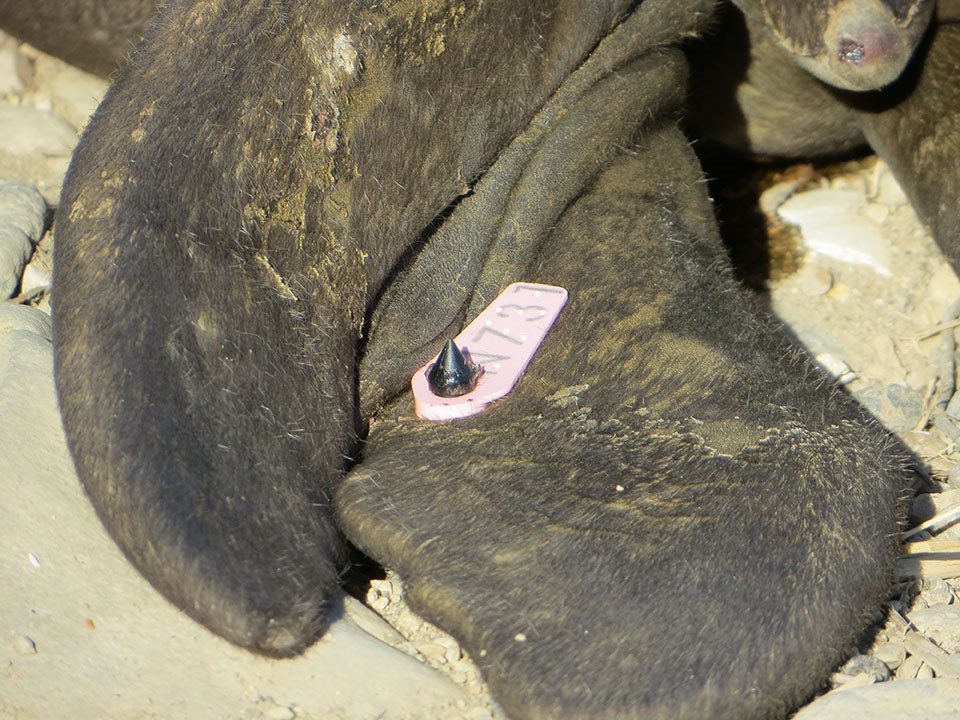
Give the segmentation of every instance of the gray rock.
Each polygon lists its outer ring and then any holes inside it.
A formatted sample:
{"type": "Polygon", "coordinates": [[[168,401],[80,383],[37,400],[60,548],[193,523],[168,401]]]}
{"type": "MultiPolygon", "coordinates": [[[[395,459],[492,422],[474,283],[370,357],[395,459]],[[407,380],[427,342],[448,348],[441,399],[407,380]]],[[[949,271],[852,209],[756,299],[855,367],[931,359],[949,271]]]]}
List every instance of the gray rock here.
{"type": "MultiPolygon", "coordinates": [[[[48,315],[31,307],[24,306],[8,301],[0,303],[0,343],[4,343],[0,347],[11,347],[15,339],[23,337],[18,335],[13,339],[6,337],[9,333],[22,332],[38,336],[49,344],[51,339],[51,321],[48,315]]],[[[5,376],[3,369],[7,366],[0,361],[0,382],[4,381],[5,376]]],[[[0,396],[0,403],[5,399],[0,396]]],[[[0,447],[4,446],[0,440],[0,447]]]]}
{"type": "Polygon", "coordinates": [[[0,178],[0,298],[7,299],[16,293],[24,267],[31,255],[33,246],[43,234],[45,216],[47,208],[46,203],[33,185],[25,184],[13,179],[0,178]]]}
{"type": "MultiPolygon", "coordinates": [[[[921,633],[931,639],[944,650],[952,654],[960,654],[960,607],[953,605],[938,605],[924,608],[915,608],[909,612],[909,619],[921,633]]],[[[958,707],[960,707],[960,699],[958,699],[958,707]]]]}
{"type": "Polygon", "coordinates": [[[53,58],[42,56],[36,59],[34,84],[43,88],[44,95],[49,95],[52,111],[78,130],[84,127],[89,117],[97,107],[109,84],[107,80],[89,74],[53,58]]]}
{"type": "Polygon", "coordinates": [[[851,718],[883,720],[957,720],[960,716],[960,680],[948,679],[901,680],[833,691],[811,703],[794,716],[794,720],[847,720],[851,718]]]}
{"type": "Polygon", "coordinates": [[[24,85],[17,71],[17,41],[13,38],[4,34],[0,34],[0,95],[15,94],[23,91],[24,85]]]}
{"type": "Polygon", "coordinates": [[[802,235],[806,246],[813,252],[845,262],[867,266],[884,276],[891,276],[891,263],[890,242],[884,237],[878,224],[865,214],[867,199],[861,191],[826,188],[821,188],[794,195],[781,204],[777,211],[781,218],[801,228],[802,235]]]}
{"type": "Polygon", "coordinates": [[[886,664],[880,659],[870,655],[858,654],[849,660],[836,672],[831,680],[835,687],[842,687],[854,682],[858,685],[863,685],[882,682],[889,679],[891,674],[886,664]]]}
{"type": "Polygon", "coordinates": [[[897,383],[892,383],[885,385],[870,385],[854,391],[855,398],[881,421],[888,429],[894,432],[905,432],[913,429],[919,421],[923,410],[921,396],[915,391],[905,385],[897,383]]]}
{"type": "Polygon", "coordinates": [[[75,129],[63,119],[52,114],[31,106],[0,104],[0,135],[3,139],[4,151],[17,155],[37,154],[55,157],[69,157],[77,141],[77,134],[75,129]]]}
{"type": "Polygon", "coordinates": [[[0,104],[0,136],[3,140],[0,149],[0,175],[16,177],[23,181],[34,183],[45,200],[53,206],[57,203],[62,183],[73,149],[78,139],[77,131],[67,122],[49,112],[25,105],[0,104]]]}

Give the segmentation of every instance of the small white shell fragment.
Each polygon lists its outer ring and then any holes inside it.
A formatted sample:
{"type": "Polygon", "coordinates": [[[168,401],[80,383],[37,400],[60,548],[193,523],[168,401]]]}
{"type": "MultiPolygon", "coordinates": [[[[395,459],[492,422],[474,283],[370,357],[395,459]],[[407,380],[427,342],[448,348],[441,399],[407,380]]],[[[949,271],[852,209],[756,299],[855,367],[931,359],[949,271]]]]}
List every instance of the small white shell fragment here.
{"type": "Polygon", "coordinates": [[[891,276],[891,252],[890,243],[876,223],[866,217],[867,200],[860,191],[823,188],[800,193],[787,199],[777,210],[780,217],[800,228],[804,241],[809,250],[845,262],[866,266],[885,277],[891,276]]]}

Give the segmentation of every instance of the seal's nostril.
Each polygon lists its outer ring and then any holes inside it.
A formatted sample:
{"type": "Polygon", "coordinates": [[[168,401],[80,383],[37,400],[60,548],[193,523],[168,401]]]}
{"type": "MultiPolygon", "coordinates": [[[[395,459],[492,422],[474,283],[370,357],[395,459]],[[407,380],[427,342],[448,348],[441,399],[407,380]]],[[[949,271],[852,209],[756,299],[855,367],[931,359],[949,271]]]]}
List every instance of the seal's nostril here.
{"type": "Polygon", "coordinates": [[[838,59],[843,63],[851,63],[858,66],[862,61],[865,51],[864,46],[853,39],[845,38],[840,41],[839,46],[838,59]]]}

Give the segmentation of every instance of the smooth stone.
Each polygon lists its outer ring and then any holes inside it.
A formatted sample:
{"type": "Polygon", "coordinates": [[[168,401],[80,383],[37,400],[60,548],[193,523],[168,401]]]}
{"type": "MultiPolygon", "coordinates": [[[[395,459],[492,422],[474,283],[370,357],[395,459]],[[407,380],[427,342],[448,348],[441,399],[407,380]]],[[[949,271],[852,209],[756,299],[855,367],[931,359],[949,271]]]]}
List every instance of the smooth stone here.
{"type": "Polygon", "coordinates": [[[31,85],[41,89],[42,97],[48,97],[52,111],[78,130],[83,128],[105,93],[109,83],[106,79],[92,75],[49,56],[39,56],[35,62],[35,74],[31,85]]]}
{"type": "Polygon", "coordinates": [[[56,205],[72,152],[78,140],[77,132],[69,123],[47,111],[24,105],[0,104],[0,137],[4,138],[0,152],[0,176],[12,176],[26,182],[34,183],[45,201],[52,206],[56,205]]]}
{"type": "Polygon", "coordinates": [[[0,33],[0,95],[17,94],[24,90],[24,84],[17,70],[17,54],[18,42],[13,38],[5,34],[0,33]]]}
{"type": "Polygon", "coordinates": [[[15,295],[20,285],[20,281],[24,268],[32,253],[32,246],[29,237],[14,227],[7,225],[0,224],[0,298],[6,299],[15,295]]]}
{"type": "Polygon", "coordinates": [[[63,119],[45,111],[26,105],[0,104],[0,135],[3,139],[3,147],[5,152],[16,155],[41,154],[50,157],[69,157],[77,141],[77,134],[75,129],[63,119]]]}
{"type": "Polygon", "coordinates": [[[861,404],[883,423],[885,427],[893,432],[904,432],[914,429],[918,422],[923,411],[921,395],[905,385],[895,383],[887,385],[869,385],[855,390],[853,394],[861,404]]]}
{"type": "MultiPolygon", "coordinates": [[[[36,335],[49,343],[52,335],[50,316],[34,308],[8,301],[0,302],[0,342],[9,342],[5,335],[17,331],[21,331],[36,335]]],[[[4,377],[0,373],[0,383],[4,377]]]]}
{"type": "Polygon", "coordinates": [[[853,717],[862,720],[916,720],[921,717],[925,720],[957,720],[960,715],[960,679],[925,679],[921,680],[897,680],[854,688],[836,690],[817,699],[794,716],[794,720],[848,720],[853,717]]]}
{"type": "Polygon", "coordinates": [[[875,191],[871,199],[873,202],[890,207],[899,207],[909,205],[909,200],[893,174],[885,164],[878,163],[875,191]]]}
{"type": "Polygon", "coordinates": [[[20,285],[22,293],[31,294],[38,290],[48,290],[51,284],[52,278],[51,270],[42,270],[32,263],[28,263],[25,267],[21,277],[20,285]]]}
{"type": "Polygon", "coordinates": [[[0,297],[5,299],[14,295],[18,289],[24,268],[32,253],[33,246],[42,236],[47,205],[34,186],[7,178],[0,178],[0,297]]]}
{"type": "Polygon", "coordinates": [[[906,650],[902,644],[893,641],[882,644],[873,650],[873,656],[885,664],[891,671],[895,671],[902,664],[906,658],[906,650]]]}

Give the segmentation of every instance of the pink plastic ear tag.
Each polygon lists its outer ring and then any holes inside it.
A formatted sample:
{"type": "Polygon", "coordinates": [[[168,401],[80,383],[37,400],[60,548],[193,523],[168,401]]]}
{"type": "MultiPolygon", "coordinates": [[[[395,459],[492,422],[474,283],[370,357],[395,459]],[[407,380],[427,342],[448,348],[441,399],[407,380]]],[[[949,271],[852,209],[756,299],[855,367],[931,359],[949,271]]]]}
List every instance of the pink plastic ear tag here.
{"type": "Polygon", "coordinates": [[[466,394],[451,398],[437,396],[430,389],[427,376],[436,358],[417,371],[411,381],[417,415],[428,420],[446,420],[465,417],[481,412],[489,404],[510,392],[524,371],[567,301],[568,292],[562,287],[529,283],[514,283],[509,286],[462,331],[454,340],[467,360],[482,366],[483,370],[475,388],[466,394]]]}

